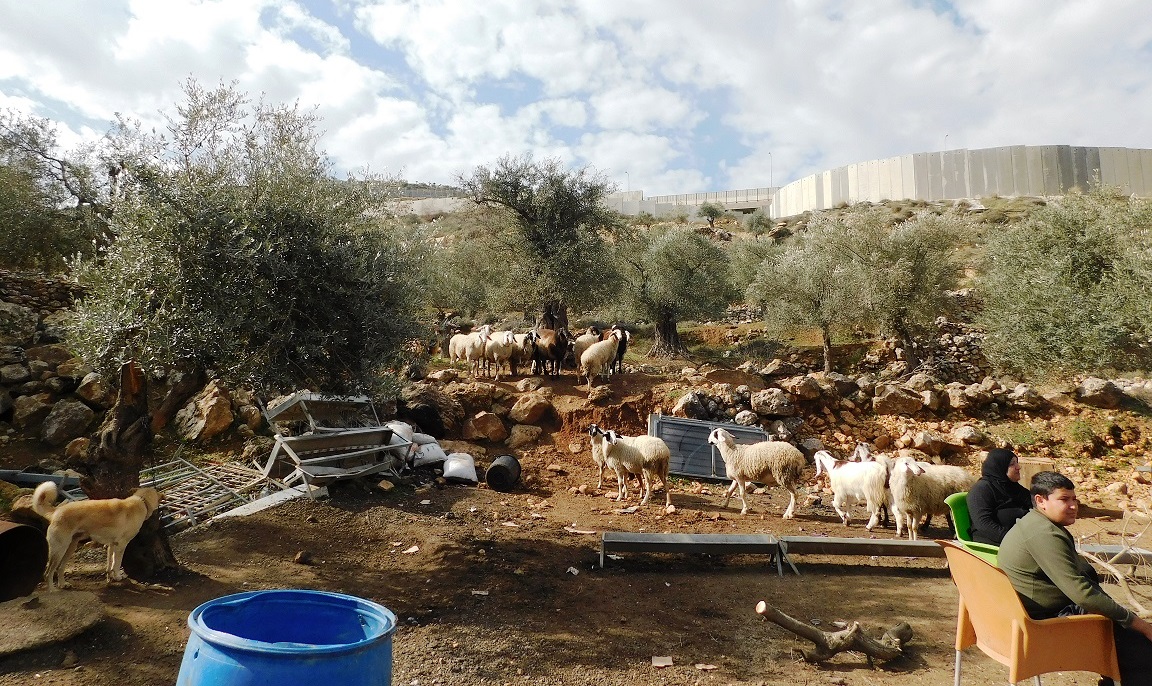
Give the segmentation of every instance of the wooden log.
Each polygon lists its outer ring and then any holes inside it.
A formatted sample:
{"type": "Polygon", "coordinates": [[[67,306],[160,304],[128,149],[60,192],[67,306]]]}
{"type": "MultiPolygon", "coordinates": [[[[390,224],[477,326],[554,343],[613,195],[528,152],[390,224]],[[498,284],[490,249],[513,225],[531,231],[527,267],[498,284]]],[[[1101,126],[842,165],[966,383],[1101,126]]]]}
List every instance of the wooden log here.
{"type": "Polygon", "coordinates": [[[756,612],[777,625],[812,642],[816,648],[810,651],[800,650],[805,661],[812,663],[827,661],[840,652],[849,651],[861,652],[867,656],[870,666],[874,658],[885,662],[904,656],[903,647],[913,636],[912,628],[905,622],[901,622],[887,630],[880,638],[869,637],[859,622],[853,622],[846,628],[833,632],[826,632],[792,617],[760,600],[756,606],[756,612]]]}

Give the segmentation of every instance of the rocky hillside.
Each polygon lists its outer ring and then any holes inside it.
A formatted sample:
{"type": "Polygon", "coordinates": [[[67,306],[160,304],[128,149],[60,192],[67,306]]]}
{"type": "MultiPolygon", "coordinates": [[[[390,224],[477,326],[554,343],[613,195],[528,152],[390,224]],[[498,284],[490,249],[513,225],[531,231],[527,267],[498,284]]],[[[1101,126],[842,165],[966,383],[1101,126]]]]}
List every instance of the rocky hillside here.
{"type": "MultiPolygon", "coordinates": [[[[969,326],[940,320],[922,371],[907,376],[902,351],[889,343],[864,347],[851,374],[813,372],[814,361],[799,350],[760,366],[731,355],[729,365],[659,367],[633,357],[624,374],[590,392],[568,372],[559,378],[527,377],[499,383],[470,378],[440,361],[439,369],[410,384],[393,407],[381,408],[385,415],[406,418],[423,430],[485,460],[488,455],[514,451],[526,464],[587,463],[586,426],[593,422],[628,433],[643,433],[649,412],[762,426],[776,438],[795,442],[809,455],[822,448],[846,455],[861,440],[878,449],[912,451],[926,459],[965,465],[977,472],[980,452],[993,445],[1013,445],[1025,458],[1056,467],[1078,480],[1089,499],[1124,510],[1149,507],[1148,475],[1134,469],[1152,460],[1152,380],[1082,378],[1061,386],[1037,386],[991,375],[980,351],[981,333],[969,326]]],[[[0,468],[22,468],[35,463],[49,469],[62,467],[70,448],[76,451],[113,401],[108,384],[60,345],[59,322],[71,296],[67,284],[35,279],[0,280],[0,468]]],[[[169,440],[158,441],[161,452],[178,442],[188,442],[204,453],[266,454],[269,433],[250,393],[211,383],[178,414],[169,440]]],[[[708,336],[737,351],[745,347],[749,333],[736,324],[713,324],[708,336]]]]}

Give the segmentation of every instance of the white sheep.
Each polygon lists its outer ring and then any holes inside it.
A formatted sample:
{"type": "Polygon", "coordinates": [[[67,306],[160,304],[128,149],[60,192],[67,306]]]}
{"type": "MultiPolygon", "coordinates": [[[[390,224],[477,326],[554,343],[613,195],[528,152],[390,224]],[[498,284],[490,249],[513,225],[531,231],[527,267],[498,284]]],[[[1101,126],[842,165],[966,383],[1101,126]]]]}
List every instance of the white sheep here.
{"type": "Polygon", "coordinates": [[[724,459],[727,477],[734,479],[726,492],[722,507],[726,507],[734,491],[738,490],[743,506],[740,514],[747,514],[749,508],[746,499],[747,483],[752,482],[763,483],[767,486],[778,484],[790,492],[790,503],[783,516],[786,520],[793,518],[797,489],[801,483],[803,470],[807,464],[802,452],[790,443],[779,441],[763,441],[750,445],[737,445],[732,434],[718,427],[709,434],[708,443],[716,445],[724,459]]]}
{"type": "Polygon", "coordinates": [[[582,353],[593,344],[602,340],[601,332],[595,327],[589,327],[587,332],[576,338],[573,343],[574,360],[578,366],[582,353]]]}
{"type": "Polygon", "coordinates": [[[501,366],[508,365],[511,374],[511,365],[510,360],[516,349],[517,343],[515,334],[510,331],[500,331],[492,334],[485,343],[484,356],[487,361],[491,362],[495,370],[493,379],[498,382],[501,366]]]}
{"type": "Polygon", "coordinates": [[[477,375],[484,357],[484,352],[488,338],[491,334],[492,329],[491,325],[484,325],[477,330],[467,334],[456,334],[450,339],[449,350],[449,355],[452,362],[462,361],[466,362],[473,377],[477,375]]]}
{"type": "Polygon", "coordinates": [[[654,480],[658,477],[663,485],[666,497],[665,507],[671,506],[670,491],[668,479],[670,460],[670,451],[666,443],[660,438],[645,435],[633,437],[624,437],[611,430],[604,435],[603,447],[605,464],[616,473],[619,485],[617,501],[621,501],[627,497],[629,473],[640,474],[643,493],[640,505],[648,504],[654,485],[654,480]]]}
{"type": "MultiPolygon", "coordinates": [[[[608,432],[602,429],[597,424],[590,424],[587,430],[590,439],[592,458],[598,469],[598,478],[597,489],[603,488],[603,481],[606,465],[606,460],[604,452],[604,444],[608,432]]],[[[642,476],[640,472],[635,472],[634,474],[642,487],[642,476]]]]}
{"type": "Polygon", "coordinates": [[[910,540],[917,540],[921,519],[940,513],[950,518],[949,508],[943,500],[954,493],[968,491],[976,481],[976,477],[961,467],[920,462],[911,457],[899,457],[892,462],[889,480],[892,499],[892,512],[896,522],[897,536],[902,536],[902,530],[906,525],[910,540]]]}
{"type": "Polygon", "coordinates": [[[597,342],[588,347],[580,356],[577,374],[578,382],[581,375],[586,376],[589,390],[590,392],[592,388],[592,378],[598,374],[607,374],[614,362],[621,335],[619,331],[614,330],[606,340],[597,342]]]}
{"type": "Polygon", "coordinates": [[[850,517],[842,506],[847,507],[854,501],[864,501],[870,516],[865,530],[871,531],[878,523],[880,507],[887,502],[887,483],[888,474],[885,465],[877,461],[855,462],[837,460],[825,449],[814,454],[817,478],[823,472],[827,472],[833,495],[833,507],[846,527],[850,517]]]}

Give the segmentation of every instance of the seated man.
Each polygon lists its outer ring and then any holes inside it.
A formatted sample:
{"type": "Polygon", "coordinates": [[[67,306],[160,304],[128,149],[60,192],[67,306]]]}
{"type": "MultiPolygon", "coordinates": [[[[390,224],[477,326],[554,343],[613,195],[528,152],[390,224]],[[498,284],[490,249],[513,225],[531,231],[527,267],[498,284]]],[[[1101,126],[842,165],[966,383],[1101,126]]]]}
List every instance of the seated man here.
{"type": "MultiPolygon", "coordinates": [[[[1012,527],[1002,541],[998,559],[1000,568],[1007,574],[1029,615],[1036,619],[1087,613],[1100,614],[1113,619],[1121,681],[1124,686],[1152,686],[1152,625],[1117,603],[1101,588],[1095,571],[1090,564],[1076,553],[1074,539],[1066,528],[1076,521],[1079,506],[1072,481],[1059,473],[1047,471],[1033,476],[1030,491],[1034,507],[1012,527]]],[[[1112,679],[1102,678],[1100,684],[1110,684],[1112,679]]]]}

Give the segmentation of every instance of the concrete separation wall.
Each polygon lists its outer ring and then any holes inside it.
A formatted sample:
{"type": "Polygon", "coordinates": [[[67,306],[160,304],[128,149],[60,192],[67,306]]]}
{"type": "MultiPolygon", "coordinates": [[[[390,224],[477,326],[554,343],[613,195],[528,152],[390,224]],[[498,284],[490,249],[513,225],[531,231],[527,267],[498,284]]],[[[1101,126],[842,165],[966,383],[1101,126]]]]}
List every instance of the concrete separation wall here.
{"type": "Polygon", "coordinates": [[[918,153],[856,163],[807,176],[778,188],[764,188],[644,197],[642,190],[614,194],[605,199],[605,205],[628,216],[648,212],[660,218],[681,214],[697,219],[696,209],[705,202],[717,203],[732,211],[750,212],[760,208],[772,218],[791,216],[808,211],[830,209],[843,204],[910,199],[929,201],[971,199],[993,196],[1059,196],[1074,188],[1086,190],[1097,180],[1139,197],[1152,197],[1152,149],[1056,145],[1046,146],[1016,146],[978,149],[963,149],[918,153]]]}

